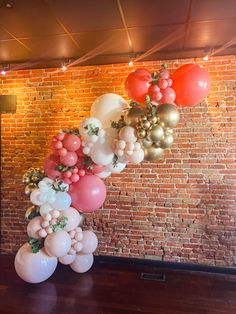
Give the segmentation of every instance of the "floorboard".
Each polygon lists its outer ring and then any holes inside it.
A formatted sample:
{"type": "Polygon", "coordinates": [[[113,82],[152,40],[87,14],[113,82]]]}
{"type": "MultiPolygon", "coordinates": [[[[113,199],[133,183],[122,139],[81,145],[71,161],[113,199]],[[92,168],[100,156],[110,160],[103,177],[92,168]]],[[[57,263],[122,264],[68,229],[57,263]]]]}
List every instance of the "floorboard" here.
{"type": "Polygon", "coordinates": [[[29,284],[24,282],[16,275],[13,265],[13,258],[8,256],[0,256],[0,314],[71,314],[77,313],[84,314],[131,314],[135,313],[176,314],[232,314],[236,314],[236,276],[232,275],[197,272],[171,269],[149,266],[121,264],[104,262],[96,262],[91,270],[84,274],[76,274],[69,267],[60,265],[52,277],[44,283],[38,284],[29,284]],[[144,280],[139,278],[143,272],[148,273],[165,275],[166,281],[144,280]]]}

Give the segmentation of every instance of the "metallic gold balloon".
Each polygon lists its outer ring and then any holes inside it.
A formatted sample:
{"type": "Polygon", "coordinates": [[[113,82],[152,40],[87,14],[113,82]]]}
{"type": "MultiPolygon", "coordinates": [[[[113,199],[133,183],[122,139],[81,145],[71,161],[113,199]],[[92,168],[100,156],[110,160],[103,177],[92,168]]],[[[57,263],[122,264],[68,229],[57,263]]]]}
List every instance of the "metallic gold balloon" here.
{"type": "Polygon", "coordinates": [[[146,131],[143,129],[139,130],[138,129],[137,136],[140,138],[145,138],[146,134],[146,131]]]}
{"type": "Polygon", "coordinates": [[[152,146],[152,147],[145,149],[144,152],[145,153],[144,160],[149,161],[154,161],[159,158],[163,155],[164,151],[162,148],[156,148],[152,146]]]}
{"type": "Polygon", "coordinates": [[[141,117],[141,116],[145,115],[145,111],[142,109],[138,107],[134,107],[130,108],[127,114],[126,116],[125,114],[124,120],[127,126],[128,125],[135,127],[141,117]]]}
{"type": "Polygon", "coordinates": [[[34,205],[30,207],[26,210],[25,215],[25,219],[29,220],[29,216],[31,215],[32,216],[34,215],[31,214],[36,213],[34,216],[38,216],[37,215],[38,212],[39,214],[39,207],[34,205]]]}
{"type": "Polygon", "coordinates": [[[179,121],[180,116],[176,106],[175,106],[171,104],[163,104],[157,107],[157,115],[159,119],[159,123],[162,127],[169,128],[174,128],[177,124],[179,121]]]}
{"type": "Polygon", "coordinates": [[[141,125],[143,128],[143,129],[147,130],[151,127],[151,123],[147,120],[143,122],[142,120],[141,125]]]}
{"type": "Polygon", "coordinates": [[[153,142],[146,137],[145,138],[141,140],[141,144],[143,148],[148,148],[152,146],[153,142]]]}
{"type": "Polygon", "coordinates": [[[30,179],[31,178],[27,177],[24,176],[22,180],[22,184],[23,183],[27,184],[30,183],[30,179]]]}
{"type": "Polygon", "coordinates": [[[164,132],[163,128],[160,125],[156,124],[158,125],[154,125],[151,129],[149,133],[150,139],[154,142],[160,141],[163,137],[164,136],[164,132]]]}
{"type": "Polygon", "coordinates": [[[156,124],[158,121],[158,117],[156,116],[152,116],[152,118],[151,116],[149,120],[151,124],[156,124]]]}
{"type": "Polygon", "coordinates": [[[173,144],[174,140],[174,139],[172,134],[167,134],[160,142],[160,147],[164,149],[167,148],[168,148],[173,144]]]}

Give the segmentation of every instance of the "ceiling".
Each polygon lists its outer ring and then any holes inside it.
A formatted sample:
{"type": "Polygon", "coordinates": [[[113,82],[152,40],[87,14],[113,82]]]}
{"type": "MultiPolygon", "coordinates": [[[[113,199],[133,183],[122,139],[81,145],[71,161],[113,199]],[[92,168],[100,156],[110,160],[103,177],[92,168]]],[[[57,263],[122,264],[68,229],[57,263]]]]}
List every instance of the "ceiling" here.
{"type": "Polygon", "coordinates": [[[26,0],[4,1],[0,0],[0,64],[9,64],[13,67],[20,68],[29,68],[55,66],[60,66],[63,60],[72,64],[87,65],[126,62],[131,58],[138,60],[151,60],[196,57],[202,57],[207,54],[221,55],[228,54],[236,54],[236,0],[171,0],[167,1],[159,0],[26,0]]]}

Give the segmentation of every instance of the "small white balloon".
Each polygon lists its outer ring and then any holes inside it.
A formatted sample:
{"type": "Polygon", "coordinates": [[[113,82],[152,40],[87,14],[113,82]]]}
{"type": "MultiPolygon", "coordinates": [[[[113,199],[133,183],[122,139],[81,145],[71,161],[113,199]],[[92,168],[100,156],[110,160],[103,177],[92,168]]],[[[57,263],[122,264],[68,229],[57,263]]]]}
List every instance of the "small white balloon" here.
{"type": "Polygon", "coordinates": [[[72,202],[70,195],[66,192],[57,192],[56,195],[56,200],[51,204],[53,208],[60,211],[65,210],[69,208],[71,204],[71,200],[72,202]]]}
{"type": "Polygon", "coordinates": [[[30,200],[34,205],[41,206],[44,202],[39,200],[39,195],[40,197],[41,193],[39,189],[35,189],[30,195],[30,200]]]}
{"type": "Polygon", "coordinates": [[[41,216],[45,216],[54,208],[48,203],[44,203],[44,204],[40,206],[40,214],[41,216]]]}
{"type": "Polygon", "coordinates": [[[95,175],[99,177],[102,179],[104,179],[110,176],[111,176],[111,172],[104,171],[95,175]]]}

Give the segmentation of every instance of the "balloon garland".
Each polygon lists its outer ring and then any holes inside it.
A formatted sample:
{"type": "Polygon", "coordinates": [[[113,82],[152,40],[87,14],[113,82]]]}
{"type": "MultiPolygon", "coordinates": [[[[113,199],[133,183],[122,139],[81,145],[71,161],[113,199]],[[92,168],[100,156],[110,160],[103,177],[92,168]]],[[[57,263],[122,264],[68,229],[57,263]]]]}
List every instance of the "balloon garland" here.
{"type": "Polygon", "coordinates": [[[82,230],[85,213],[91,213],[101,207],[106,197],[106,187],[101,179],[107,178],[113,173],[118,173],[125,169],[128,163],[140,164],[143,160],[153,162],[162,156],[165,150],[173,144],[173,130],[179,121],[179,114],[177,106],[192,106],[201,102],[207,95],[210,89],[210,79],[208,73],[200,66],[196,64],[188,64],[180,67],[171,75],[165,64],[159,72],[150,73],[147,69],[138,69],[130,73],[126,79],[125,84],[128,95],[132,99],[130,106],[121,96],[111,93],[102,95],[96,99],[91,108],[90,117],[82,121],[78,129],[61,130],[51,140],[52,153],[46,158],[43,171],[38,168],[31,168],[23,175],[23,181],[26,185],[24,194],[29,195],[33,206],[27,209],[25,216],[28,222],[27,229],[29,241],[20,248],[15,257],[15,270],[20,277],[27,282],[38,283],[48,279],[55,271],[58,261],[63,264],[70,265],[73,271],[80,273],[88,271],[93,263],[93,254],[98,244],[97,236],[91,230],[82,230]]]}

